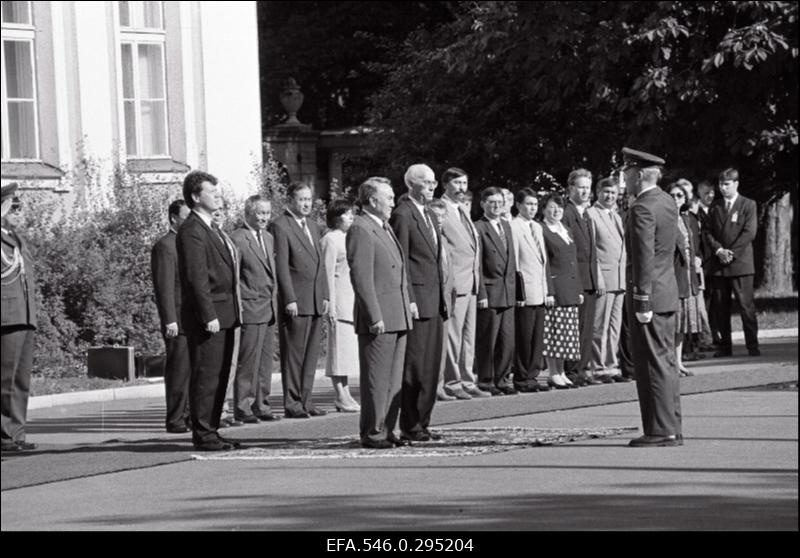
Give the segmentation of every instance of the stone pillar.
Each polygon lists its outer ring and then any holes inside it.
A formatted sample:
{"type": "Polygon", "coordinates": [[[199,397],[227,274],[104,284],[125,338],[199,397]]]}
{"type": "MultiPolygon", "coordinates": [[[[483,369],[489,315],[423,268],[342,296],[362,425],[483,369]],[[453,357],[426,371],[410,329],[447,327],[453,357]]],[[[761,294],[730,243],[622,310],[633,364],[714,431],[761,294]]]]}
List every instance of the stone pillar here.
{"type": "Polygon", "coordinates": [[[310,125],[302,124],[295,116],[302,105],[303,95],[294,79],[288,79],[282,90],[280,96],[281,103],[289,115],[286,122],[266,130],[265,140],[270,146],[276,159],[284,165],[289,175],[290,181],[302,182],[315,187],[317,171],[317,146],[319,139],[319,132],[314,131],[310,125]]]}

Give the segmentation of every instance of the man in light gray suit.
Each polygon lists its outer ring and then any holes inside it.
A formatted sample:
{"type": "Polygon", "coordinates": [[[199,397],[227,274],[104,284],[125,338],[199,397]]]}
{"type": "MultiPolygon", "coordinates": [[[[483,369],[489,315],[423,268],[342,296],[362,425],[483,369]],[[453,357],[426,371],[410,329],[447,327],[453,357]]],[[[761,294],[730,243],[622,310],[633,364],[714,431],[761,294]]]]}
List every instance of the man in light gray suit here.
{"type": "Polygon", "coordinates": [[[514,384],[517,391],[526,392],[547,391],[548,385],[540,386],[537,379],[541,371],[546,368],[545,360],[543,355],[544,345],[545,304],[554,305],[553,295],[555,291],[549,271],[545,246],[541,225],[533,221],[538,209],[538,199],[535,192],[527,186],[516,193],[516,201],[518,215],[511,220],[511,227],[518,273],[517,294],[517,307],[515,311],[516,326],[514,384]]]}
{"type": "Polygon", "coordinates": [[[400,409],[400,395],[408,331],[413,328],[412,303],[406,269],[407,263],[398,241],[388,223],[394,204],[394,194],[389,180],[381,177],[371,177],[360,186],[358,197],[363,213],[356,218],[346,237],[346,251],[355,298],[354,323],[359,345],[360,383],[361,396],[360,437],[362,447],[374,449],[385,449],[405,443],[394,432],[400,409]]]}
{"type": "Polygon", "coordinates": [[[442,181],[445,191],[441,198],[448,208],[442,226],[442,234],[450,247],[451,263],[456,294],[454,307],[447,325],[447,353],[444,366],[445,394],[462,399],[469,399],[473,397],[490,397],[489,393],[477,388],[473,369],[475,346],[476,308],[478,291],[480,280],[480,240],[469,216],[461,204],[468,186],[468,175],[460,168],[449,168],[442,174],[442,181]]]}
{"type": "Polygon", "coordinates": [[[592,358],[596,378],[606,383],[623,380],[617,357],[617,352],[619,345],[625,287],[625,275],[626,255],[622,220],[617,211],[617,198],[619,194],[619,186],[617,178],[609,177],[599,181],[596,188],[597,201],[587,212],[595,230],[595,239],[599,271],[598,276],[599,287],[595,308],[592,343],[592,358]]]}

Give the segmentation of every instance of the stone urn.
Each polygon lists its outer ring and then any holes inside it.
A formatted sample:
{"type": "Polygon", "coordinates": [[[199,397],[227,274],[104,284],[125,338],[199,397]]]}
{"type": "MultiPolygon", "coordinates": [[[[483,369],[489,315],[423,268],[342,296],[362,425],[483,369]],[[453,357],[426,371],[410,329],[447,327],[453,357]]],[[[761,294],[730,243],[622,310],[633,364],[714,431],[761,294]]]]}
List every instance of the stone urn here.
{"type": "Polygon", "coordinates": [[[303,125],[296,116],[304,101],[304,96],[299,86],[294,78],[289,78],[285,83],[280,94],[280,101],[284,109],[288,113],[288,118],[282,125],[303,125]]]}

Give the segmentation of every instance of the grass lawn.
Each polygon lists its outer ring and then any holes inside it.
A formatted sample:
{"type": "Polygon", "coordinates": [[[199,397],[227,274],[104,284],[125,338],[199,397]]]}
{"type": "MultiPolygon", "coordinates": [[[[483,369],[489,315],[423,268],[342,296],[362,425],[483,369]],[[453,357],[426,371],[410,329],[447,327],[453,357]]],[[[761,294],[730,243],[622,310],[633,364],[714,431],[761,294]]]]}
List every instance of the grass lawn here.
{"type": "Polygon", "coordinates": [[[126,382],[121,380],[97,378],[85,376],[73,377],[63,377],[57,378],[38,375],[32,375],[30,394],[32,396],[38,396],[70,392],[108,389],[126,387],[136,385],[144,385],[154,383],[153,380],[161,380],[159,379],[136,378],[133,382],[126,382]]]}

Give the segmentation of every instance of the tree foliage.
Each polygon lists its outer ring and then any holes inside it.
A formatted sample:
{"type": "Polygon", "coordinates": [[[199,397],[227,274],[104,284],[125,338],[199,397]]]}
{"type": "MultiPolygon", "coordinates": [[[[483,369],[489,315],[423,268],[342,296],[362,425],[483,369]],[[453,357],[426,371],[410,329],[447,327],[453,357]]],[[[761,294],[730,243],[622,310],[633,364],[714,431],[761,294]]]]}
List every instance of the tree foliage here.
{"type": "Polygon", "coordinates": [[[603,175],[616,165],[620,147],[627,145],[665,155],[670,169],[695,179],[713,176],[722,166],[735,165],[743,172],[743,189],[762,201],[797,184],[797,3],[791,2],[473,2],[457,4],[455,19],[431,33],[423,29],[410,33],[384,87],[371,98],[370,122],[385,131],[377,135],[373,154],[396,177],[412,162],[425,161],[440,169],[451,164],[465,167],[478,184],[519,186],[533,182],[538,171],[547,170],[562,180],[570,169],[583,165],[603,175]]]}
{"type": "Polygon", "coordinates": [[[383,65],[391,62],[409,32],[419,27],[433,28],[440,23],[452,19],[448,2],[379,2],[357,1],[335,2],[291,1],[258,2],[260,53],[263,71],[261,78],[263,125],[267,127],[280,123],[285,115],[278,98],[285,79],[295,77],[304,92],[305,101],[297,117],[303,122],[312,125],[317,129],[336,128],[363,124],[369,96],[383,85],[385,76],[383,65]]]}

